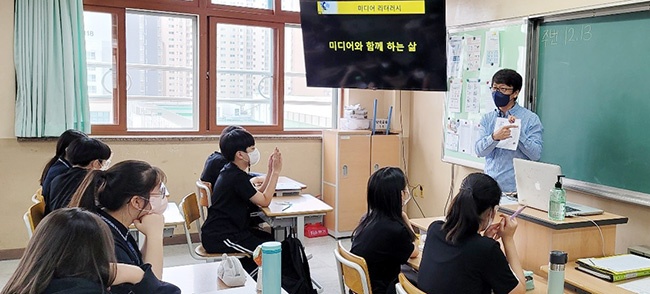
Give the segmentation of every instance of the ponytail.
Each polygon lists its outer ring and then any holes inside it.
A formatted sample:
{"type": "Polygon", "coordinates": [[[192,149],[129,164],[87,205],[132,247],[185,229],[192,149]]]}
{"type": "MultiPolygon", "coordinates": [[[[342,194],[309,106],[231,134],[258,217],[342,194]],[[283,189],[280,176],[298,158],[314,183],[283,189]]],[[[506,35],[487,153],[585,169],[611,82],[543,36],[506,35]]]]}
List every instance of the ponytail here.
{"type": "Polygon", "coordinates": [[[70,202],[68,207],[79,207],[96,213],[99,209],[96,200],[101,193],[105,189],[106,183],[106,172],[99,170],[91,170],[86,176],[74,194],[70,202]]]}
{"type": "Polygon", "coordinates": [[[500,203],[501,190],[496,181],[486,174],[480,173],[472,173],[465,178],[458,193],[454,199],[447,213],[446,221],[442,228],[446,235],[445,239],[452,244],[456,244],[466,238],[478,232],[481,221],[481,214],[488,209],[491,209],[500,203]]]}

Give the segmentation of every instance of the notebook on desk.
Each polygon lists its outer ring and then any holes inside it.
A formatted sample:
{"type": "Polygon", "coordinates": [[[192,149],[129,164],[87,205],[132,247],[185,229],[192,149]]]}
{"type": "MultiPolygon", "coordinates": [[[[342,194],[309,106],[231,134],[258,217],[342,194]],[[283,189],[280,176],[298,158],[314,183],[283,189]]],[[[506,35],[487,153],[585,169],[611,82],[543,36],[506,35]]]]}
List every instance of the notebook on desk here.
{"type": "MultiPolygon", "coordinates": [[[[533,208],[548,212],[550,196],[550,191],[554,186],[558,175],[561,175],[561,167],[557,165],[538,162],[516,158],[513,160],[518,200],[519,205],[526,205],[533,208]]],[[[566,206],[566,216],[581,216],[602,214],[603,210],[567,201],[566,206]]]]}

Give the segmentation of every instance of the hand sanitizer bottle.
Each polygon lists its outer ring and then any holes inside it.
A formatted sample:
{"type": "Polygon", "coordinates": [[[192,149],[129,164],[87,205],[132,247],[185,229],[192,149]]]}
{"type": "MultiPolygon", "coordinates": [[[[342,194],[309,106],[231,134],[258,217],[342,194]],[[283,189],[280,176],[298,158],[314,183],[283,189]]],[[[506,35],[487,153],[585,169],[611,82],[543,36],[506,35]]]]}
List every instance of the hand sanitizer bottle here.
{"type": "Polygon", "coordinates": [[[554,188],[550,192],[550,200],[548,214],[549,219],[556,221],[560,221],[564,220],[565,216],[566,197],[566,193],[562,186],[561,178],[565,175],[557,175],[557,181],[554,188]]]}

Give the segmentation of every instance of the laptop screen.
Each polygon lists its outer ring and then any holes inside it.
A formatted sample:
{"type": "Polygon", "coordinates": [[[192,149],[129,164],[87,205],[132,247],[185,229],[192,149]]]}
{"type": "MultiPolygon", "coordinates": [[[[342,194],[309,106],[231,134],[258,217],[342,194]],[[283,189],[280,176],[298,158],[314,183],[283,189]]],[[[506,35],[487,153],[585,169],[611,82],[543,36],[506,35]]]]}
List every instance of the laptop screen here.
{"type": "Polygon", "coordinates": [[[524,205],[544,211],[548,211],[549,206],[550,192],[557,180],[557,176],[562,174],[561,167],[557,165],[538,162],[515,158],[513,161],[518,199],[519,204],[524,205]]]}

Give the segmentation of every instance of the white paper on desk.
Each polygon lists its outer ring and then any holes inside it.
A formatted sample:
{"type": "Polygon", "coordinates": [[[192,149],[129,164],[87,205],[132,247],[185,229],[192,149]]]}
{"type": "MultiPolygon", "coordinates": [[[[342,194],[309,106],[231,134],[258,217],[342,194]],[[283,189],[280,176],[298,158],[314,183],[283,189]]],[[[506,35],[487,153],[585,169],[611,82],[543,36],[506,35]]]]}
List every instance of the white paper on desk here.
{"type": "Polygon", "coordinates": [[[615,256],[603,258],[587,258],[586,260],[592,263],[596,267],[609,270],[615,272],[619,272],[632,271],[646,269],[650,268],[650,259],[636,255],[630,254],[623,254],[615,256]]]}
{"type": "Polygon", "coordinates": [[[646,294],[650,294],[650,277],[645,277],[647,278],[636,279],[629,282],[622,283],[617,285],[617,286],[627,290],[635,293],[646,294]]]}
{"type": "Polygon", "coordinates": [[[502,127],[508,125],[516,125],[517,127],[510,128],[511,133],[511,137],[500,141],[499,142],[496,147],[504,149],[513,150],[513,151],[517,149],[520,136],[521,119],[516,119],[514,123],[510,123],[507,118],[498,117],[496,121],[494,131],[496,131],[502,127]]]}

